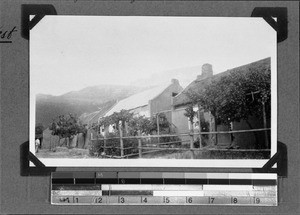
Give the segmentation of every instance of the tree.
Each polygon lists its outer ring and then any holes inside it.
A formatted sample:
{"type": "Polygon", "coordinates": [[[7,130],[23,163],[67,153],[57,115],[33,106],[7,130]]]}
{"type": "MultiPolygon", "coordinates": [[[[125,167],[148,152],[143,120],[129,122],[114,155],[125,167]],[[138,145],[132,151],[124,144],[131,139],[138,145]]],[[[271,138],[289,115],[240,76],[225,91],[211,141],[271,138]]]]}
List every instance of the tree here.
{"type": "Polygon", "coordinates": [[[38,138],[42,138],[43,136],[44,126],[42,124],[38,123],[35,128],[35,137],[38,138]]]}
{"type": "Polygon", "coordinates": [[[111,117],[102,117],[102,118],[98,120],[98,123],[94,123],[89,127],[87,128],[91,129],[95,130],[94,131],[98,133],[100,132],[102,127],[104,127],[104,128],[109,126],[109,125],[113,124],[113,123],[110,118],[111,117]]]}
{"type": "Polygon", "coordinates": [[[147,134],[151,134],[154,131],[158,132],[158,127],[159,125],[159,127],[161,131],[170,130],[170,124],[167,119],[166,115],[162,113],[161,113],[157,115],[159,116],[154,116],[150,118],[147,118],[144,116],[133,117],[129,122],[129,124],[130,128],[137,132],[139,130],[143,133],[147,134]],[[158,122],[158,126],[157,123],[157,121],[158,122]]]}
{"type": "MultiPolygon", "coordinates": [[[[215,80],[203,87],[195,90],[189,90],[186,94],[193,103],[198,103],[205,111],[210,111],[216,120],[215,127],[219,124],[230,125],[231,122],[245,120],[251,129],[252,127],[249,121],[250,116],[255,116],[259,118],[264,118],[264,127],[266,127],[266,119],[270,117],[271,107],[270,103],[271,99],[270,78],[270,69],[265,70],[257,69],[249,69],[247,72],[239,71],[232,72],[227,75],[215,80]]],[[[258,144],[258,138],[255,132],[256,144],[258,144]]],[[[258,148],[262,147],[257,145],[258,148]]]]}
{"type": "Polygon", "coordinates": [[[165,132],[170,133],[171,129],[171,125],[168,120],[165,114],[164,113],[160,113],[150,118],[151,125],[151,129],[150,132],[154,131],[158,132],[158,129],[161,134],[161,132],[165,132]]]}
{"type": "Polygon", "coordinates": [[[128,126],[130,127],[130,135],[136,136],[137,134],[138,136],[138,131],[142,132],[140,133],[150,134],[153,129],[153,124],[149,119],[144,116],[140,116],[136,117],[133,117],[133,118],[129,120],[128,126]]]}
{"type": "Polygon", "coordinates": [[[113,124],[115,124],[117,130],[119,130],[119,125],[123,126],[122,127],[122,131],[123,130],[125,129],[125,125],[131,118],[132,120],[133,114],[134,113],[130,113],[130,111],[122,109],[120,112],[115,112],[110,116],[109,117],[109,121],[113,124]]]}
{"type": "Polygon", "coordinates": [[[52,135],[57,135],[59,138],[59,143],[61,139],[65,138],[68,144],[70,138],[72,139],[73,137],[79,133],[84,133],[85,136],[87,132],[87,130],[86,126],[81,124],[76,116],[73,116],[71,113],[66,116],[62,115],[58,116],[58,118],[53,120],[53,122],[49,128],[52,132],[52,135]]]}
{"type": "Polygon", "coordinates": [[[107,127],[111,125],[114,126],[117,131],[119,131],[119,124],[120,126],[121,124],[123,132],[125,130],[125,126],[133,117],[133,113],[130,112],[130,111],[122,109],[120,112],[115,112],[111,115],[110,116],[102,117],[97,124],[92,125],[91,128],[95,130],[97,132],[99,132],[101,127],[107,127]]]}
{"type": "Polygon", "coordinates": [[[125,126],[125,124],[127,124],[129,128],[129,133],[132,135],[136,135],[139,129],[142,133],[144,133],[149,134],[154,131],[158,131],[157,122],[157,117],[158,117],[158,125],[161,130],[170,130],[170,123],[169,123],[165,114],[161,113],[156,116],[154,116],[150,118],[148,118],[144,116],[134,116],[134,114],[127,110],[122,110],[119,112],[114,112],[112,115],[104,117],[103,118],[99,120],[99,124],[97,125],[93,125],[92,127],[95,131],[99,131],[99,128],[103,126],[106,127],[112,125],[116,125],[116,130],[120,130],[119,129],[118,125],[122,124],[122,130],[124,130],[125,126]]]}
{"type": "Polygon", "coordinates": [[[39,149],[40,148],[42,148],[43,136],[44,126],[40,123],[38,123],[35,128],[35,139],[39,139],[40,141],[39,149]]]}
{"type": "Polygon", "coordinates": [[[193,104],[189,104],[187,108],[185,108],[185,112],[184,114],[187,118],[188,116],[188,118],[192,125],[194,122],[194,118],[196,114],[196,113],[193,109],[194,104],[193,106],[193,104]]]}

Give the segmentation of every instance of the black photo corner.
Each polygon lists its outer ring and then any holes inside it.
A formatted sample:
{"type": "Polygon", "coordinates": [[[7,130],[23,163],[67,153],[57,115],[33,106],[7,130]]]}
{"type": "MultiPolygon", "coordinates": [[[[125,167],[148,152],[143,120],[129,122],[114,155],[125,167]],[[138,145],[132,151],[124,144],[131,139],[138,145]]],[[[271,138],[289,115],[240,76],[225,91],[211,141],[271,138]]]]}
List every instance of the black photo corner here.
{"type": "MultiPolygon", "coordinates": [[[[287,108],[290,102],[299,104],[299,97],[295,98],[300,92],[296,92],[300,82],[296,83],[295,77],[299,77],[299,59],[295,59],[300,56],[299,47],[295,47],[292,43],[299,43],[299,23],[300,3],[279,1],[255,1],[251,2],[237,1],[230,1],[226,2],[218,1],[159,1],[151,0],[147,1],[131,0],[126,1],[118,0],[114,1],[106,0],[90,0],[84,1],[78,0],[70,1],[66,0],[58,1],[53,0],[37,1],[20,0],[15,2],[7,0],[3,0],[0,4],[0,54],[1,59],[0,68],[0,82],[1,80],[0,90],[1,106],[0,111],[1,139],[0,150],[1,154],[0,185],[0,214],[31,214],[69,214],[67,213],[78,214],[84,213],[93,214],[199,214],[251,214],[255,215],[262,214],[296,214],[300,213],[300,207],[298,203],[300,199],[299,184],[297,180],[299,177],[299,153],[299,131],[295,135],[295,124],[299,127],[300,121],[295,117],[299,115],[299,107],[287,108]],[[117,139],[115,145],[107,145],[108,136],[104,135],[106,127],[102,128],[99,122],[100,116],[95,132],[85,133],[80,137],[83,144],[79,143],[79,134],[76,138],[76,146],[71,145],[71,137],[60,137],[52,127],[62,115],[58,115],[57,119],[52,118],[53,123],[48,124],[49,119],[43,115],[40,117],[41,123],[34,116],[35,124],[43,126],[41,137],[37,137],[37,129],[35,132],[35,139],[38,139],[34,146],[30,145],[29,135],[33,136],[32,123],[32,103],[35,104],[34,112],[37,108],[36,99],[39,93],[43,96],[57,96],[53,93],[39,92],[37,88],[43,84],[35,86],[38,92],[33,91],[30,84],[34,73],[32,67],[33,58],[30,57],[38,54],[40,58],[34,58],[38,64],[44,53],[40,53],[37,47],[45,42],[45,38],[54,40],[55,38],[45,36],[44,32],[46,28],[56,30],[60,28],[64,30],[52,33],[57,35],[70,36],[75,28],[66,30],[64,25],[75,24],[74,20],[67,20],[63,25],[56,29],[58,18],[63,17],[72,17],[80,16],[127,17],[136,17],[140,16],[147,17],[159,16],[164,17],[202,17],[218,18],[222,17],[249,18],[263,18],[258,20],[262,23],[262,33],[266,29],[268,30],[266,34],[258,39],[259,40],[265,36],[267,38],[272,38],[270,52],[274,53],[276,43],[276,54],[268,58],[268,72],[272,71],[277,73],[277,82],[275,86],[277,97],[275,101],[277,106],[275,110],[277,113],[275,120],[277,123],[276,133],[277,139],[275,144],[273,133],[272,117],[274,112],[265,112],[265,107],[270,108],[274,106],[274,100],[268,99],[268,106],[263,103],[259,117],[255,118],[263,127],[256,127],[253,129],[250,124],[247,132],[243,130],[242,126],[233,128],[233,122],[239,122],[246,118],[236,120],[229,117],[230,125],[223,123],[230,128],[219,129],[216,118],[212,117],[215,124],[215,130],[211,130],[211,121],[203,121],[208,129],[203,131],[201,117],[204,117],[205,112],[200,112],[200,107],[199,103],[192,103],[192,111],[198,105],[194,118],[198,119],[198,130],[186,136],[187,140],[181,140],[181,133],[177,131],[176,136],[179,140],[174,140],[170,138],[167,143],[172,141],[176,142],[182,141],[177,145],[166,145],[166,149],[159,151],[157,157],[151,157],[150,149],[154,151],[154,146],[160,148],[161,140],[164,133],[160,133],[159,129],[160,125],[159,112],[156,113],[156,132],[144,134],[149,136],[150,144],[143,148],[142,138],[140,127],[134,135],[124,136],[123,131],[128,132],[126,126],[127,121],[122,131],[123,121],[114,124],[113,131],[118,130],[120,136],[112,136],[111,139],[117,139]],[[228,138],[231,142],[236,144],[229,147],[222,145],[217,147],[218,142],[219,136],[228,138]],[[210,141],[215,137],[216,143],[212,142],[216,147],[210,146],[201,151],[206,145],[201,146],[203,140],[201,138],[206,135],[210,141]],[[197,152],[218,151],[208,159],[201,157],[193,157],[197,152]],[[8,29],[12,29],[12,38],[8,41],[1,40],[1,34],[8,29]],[[162,164],[158,165],[155,162],[167,162],[177,160],[181,161],[184,160],[183,165],[174,166],[162,164]],[[190,153],[191,157],[169,157],[165,156],[176,152],[178,154],[186,152],[190,153]],[[91,150],[92,141],[103,144],[103,150],[99,145],[99,151],[95,152],[91,150]],[[131,155],[131,151],[130,147],[135,149],[136,155],[129,157],[124,156],[124,150],[128,150],[127,154],[131,155]],[[252,140],[248,140],[246,135],[238,140],[237,136],[244,133],[250,132],[252,140]],[[182,192],[185,187],[187,192],[193,193],[181,196],[175,195],[175,191],[182,192]],[[123,140],[129,140],[132,136],[136,136],[134,140],[124,147],[123,140]],[[209,195],[205,196],[205,192],[210,192],[219,194],[220,199],[214,197],[209,195]],[[141,164],[137,162],[149,161],[148,158],[152,159],[150,162],[154,161],[155,165],[141,164]],[[224,194],[226,189],[230,193],[242,193],[241,196],[230,195],[224,194]],[[14,145],[6,145],[11,139],[18,139],[14,145]],[[221,155],[228,153],[230,156],[219,159],[219,151],[221,155]],[[33,45],[31,38],[39,38],[40,40],[33,45]],[[222,164],[223,160],[229,161],[233,161],[231,165],[222,164]],[[16,127],[14,131],[6,126],[15,124],[16,127]],[[129,160],[137,163],[130,165],[124,163],[129,160]],[[274,59],[276,59],[276,71],[270,62],[274,63],[274,59]],[[141,154],[148,150],[150,151],[150,156],[141,154]],[[8,136],[20,131],[20,135],[14,135],[17,137],[8,136]],[[237,140],[244,141],[242,146],[237,144],[237,140]],[[151,140],[152,136],[157,139],[157,144],[151,140]],[[171,190],[164,190],[160,188],[166,186],[171,190]],[[238,190],[237,186],[241,186],[245,190],[238,190]],[[194,141],[195,135],[198,141],[196,145],[194,141]],[[181,187],[179,191],[175,189],[176,186],[181,187]],[[196,166],[198,160],[202,165],[196,166]],[[191,178],[186,178],[186,175],[192,175],[191,178]],[[294,29],[297,23],[298,25],[298,30],[294,29]],[[235,163],[235,159],[243,162],[235,163]],[[122,191],[123,185],[128,186],[122,191]],[[35,53],[32,51],[35,47],[37,51],[35,53]],[[8,105],[13,105],[13,108],[8,108],[8,105]],[[165,191],[171,195],[162,194],[165,191]],[[232,152],[241,152],[241,154],[235,153],[230,154],[232,152]],[[100,162],[95,164],[93,159],[100,162]],[[15,111],[21,109],[20,114],[15,111]],[[48,123],[46,129],[44,121],[48,123]],[[44,131],[48,135],[45,139],[44,131]],[[36,146],[36,153],[32,149],[36,146]],[[48,141],[45,145],[43,139],[48,141]],[[250,161],[258,161],[254,164],[250,161]],[[200,194],[196,193],[200,188],[200,194]],[[166,154],[160,153],[165,150],[166,154]],[[295,88],[291,89],[290,84],[295,88]],[[6,59],[2,56],[10,57],[6,59]],[[257,142],[257,137],[261,138],[257,142]],[[110,154],[106,151],[114,152],[110,154]],[[216,163],[216,167],[211,165],[216,163]],[[36,98],[32,99],[33,94],[36,98]],[[109,161],[113,163],[108,165],[109,161]],[[213,190],[204,190],[209,188],[213,190]],[[152,203],[151,196],[154,199],[152,203]],[[18,109],[14,108],[19,105],[18,109]],[[207,200],[203,201],[206,196],[207,200]],[[117,149],[109,149],[114,147],[117,149]],[[17,26],[13,28],[10,26],[17,26]],[[220,161],[221,165],[217,162],[220,161]]],[[[235,68],[223,70],[226,72],[261,61],[266,60],[261,58],[259,61],[247,61],[252,62],[235,68]]],[[[82,27],[82,37],[86,40],[90,40],[86,31],[91,29],[82,27]]],[[[183,92],[188,87],[182,87],[178,85],[182,88],[180,92],[172,93],[171,100],[172,105],[174,97],[183,92]]],[[[205,62],[207,65],[214,66],[214,75],[218,75],[220,71],[216,69],[214,62],[205,62]]],[[[73,43],[68,37],[69,46],[80,47],[80,41],[77,39],[78,44],[73,43]]],[[[93,53],[91,59],[104,60],[95,55],[95,53],[90,48],[87,52],[93,53]]],[[[188,121],[189,132],[194,131],[194,122],[188,121]]],[[[270,98],[275,99],[271,93],[274,87],[270,77],[270,98]]],[[[183,103],[177,106],[186,112],[187,103],[183,103]]],[[[198,75],[194,79],[188,86],[200,80],[198,75]]],[[[80,113],[81,117],[92,113],[88,108],[89,113],[86,112],[80,113]]],[[[114,107],[120,102],[119,97],[110,108],[114,107]]],[[[67,52],[63,50],[58,53],[65,57],[67,52]]],[[[252,99],[255,99],[252,89],[247,98],[252,95],[252,99]]],[[[70,107],[61,105],[60,110],[64,110],[70,107]]],[[[171,105],[171,118],[174,110],[176,107],[171,105]]],[[[35,67],[36,74],[41,74],[39,70],[35,67]]],[[[214,47],[221,52],[223,51],[220,47],[214,47]]],[[[81,24],[86,22],[80,22],[77,28],[81,28],[81,24]]],[[[92,35],[103,31],[96,31],[91,33],[92,35]]],[[[72,67],[66,67],[66,70],[72,70],[72,67]]],[[[49,110],[40,108],[40,112],[49,110]]],[[[182,119],[176,115],[178,122],[182,119]]],[[[171,83],[175,82],[178,79],[172,79],[171,83]]],[[[53,60],[49,56],[45,54],[49,58],[49,62],[53,60]]],[[[258,46],[253,46],[256,52],[258,46]]],[[[261,57],[255,52],[255,57],[261,57]]],[[[102,109],[98,106],[98,110],[100,113],[102,109]]],[[[94,46],[101,46],[94,42],[94,46]]],[[[209,117],[211,117],[211,113],[208,109],[209,117]]],[[[69,91],[64,94],[78,91],[69,91]]],[[[58,113],[53,110],[53,115],[58,113]]],[[[103,75],[103,81],[107,77],[103,75]]],[[[148,106],[150,110],[150,99],[148,106]]],[[[246,35],[248,45],[249,40],[246,35]]],[[[121,60],[116,57],[116,61],[121,60]]],[[[227,62],[229,68],[229,66],[231,62],[227,62]]],[[[72,103],[76,105],[82,103],[72,103]]],[[[239,29],[235,30],[238,34],[239,29]]],[[[100,105],[95,102],[92,104],[100,105]]],[[[103,21],[100,22],[100,28],[103,21]]],[[[134,35],[136,38],[140,35],[134,35]]],[[[203,64],[201,68],[203,73],[203,64]]],[[[84,128],[87,129],[86,123],[84,128]]]]}
{"type": "MultiPolygon", "coordinates": [[[[288,35],[287,8],[281,7],[273,8],[275,7],[255,7],[252,12],[251,17],[262,17],[277,33],[277,44],[287,39],[288,35]],[[273,17],[277,18],[276,22],[273,17]]],[[[21,6],[21,18],[22,28],[21,33],[22,37],[29,40],[29,31],[46,15],[57,15],[56,9],[53,5],[47,4],[25,4],[21,6]],[[29,15],[33,15],[34,13],[35,17],[30,21],[29,19],[29,15]]],[[[21,165],[21,176],[36,175],[49,175],[57,168],[50,168],[45,166],[33,153],[29,151],[29,142],[26,142],[20,145],[21,165]],[[36,167],[29,168],[29,161],[33,162],[36,167]]],[[[287,152],[286,145],[283,143],[278,141],[277,146],[277,153],[261,168],[253,168],[252,171],[256,173],[277,173],[281,177],[287,177],[287,152]],[[278,166],[275,170],[272,167],[276,162],[278,166]]]]}

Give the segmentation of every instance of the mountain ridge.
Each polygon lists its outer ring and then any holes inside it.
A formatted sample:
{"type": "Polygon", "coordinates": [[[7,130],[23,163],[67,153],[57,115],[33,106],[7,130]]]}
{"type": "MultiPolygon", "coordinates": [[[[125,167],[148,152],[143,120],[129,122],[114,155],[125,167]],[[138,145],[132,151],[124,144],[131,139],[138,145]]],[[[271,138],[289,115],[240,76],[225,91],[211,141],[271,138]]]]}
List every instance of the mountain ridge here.
{"type": "Polygon", "coordinates": [[[104,107],[106,108],[114,105],[116,101],[123,99],[136,93],[144,90],[149,88],[147,87],[141,87],[121,85],[108,85],[99,85],[87,87],[77,91],[73,91],[57,96],[46,94],[37,94],[36,99],[36,124],[42,124],[45,128],[49,126],[55,118],[56,119],[59,115],[65,115],[69,113],[75,114],[78,117],[85,113],[90,113],[98,110],[104,107]]]}

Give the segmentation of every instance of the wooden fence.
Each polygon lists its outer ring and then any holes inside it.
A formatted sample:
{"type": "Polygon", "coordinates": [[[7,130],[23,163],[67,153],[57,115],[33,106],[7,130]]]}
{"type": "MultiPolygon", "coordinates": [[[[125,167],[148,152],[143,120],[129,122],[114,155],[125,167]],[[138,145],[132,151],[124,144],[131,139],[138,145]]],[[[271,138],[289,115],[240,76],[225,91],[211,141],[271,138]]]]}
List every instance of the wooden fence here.
{"type": "MultiPolygon", "coordinates": [[[[225,149],[205,148],[201,147],[201,135],[210,135],[242,133],[253,132],[265,132],[270,131],[270,128],[265,128],[261,129],[242,130],[232,131],[228,131],[206,132],[196,132],[173,134],[167,134],[151,135],[143,136],[139,131],[137,136],[124,136],[121,128],[118,137],[104,138],[98,138],[98,136],[95,140],[91,134],[91,141],[100,141],[104,143],[100,147],[104,153],[102,153],[102,156],[112,158],[125,158],[137,156],[141,159],[145,153],[146,154],[157,152],[161,152],[167,150],[192,151],[192,157],[195,151],[229,151],[229,149],[225,149]],[[136,141],[135,146],[125,147],[123,142],[130,139],[136,141]],[[110,155],[106,153],[111,148],[118,149],[121,153],[118,155],[110,155]],[[106,143],[110,140],[119,140],[119,146],[107,146],[106,143]],[[199,137],[199,148],[195,148],[194,145],[195,141],[194,140],[195,135],[199,137]],[[179,140],[164,142],[160,142],[164,138],[176,138],[179,140]],[[136,152],[127,154],[124,152],[127,150],[133,151],[134,148],[136,152]],[[158,140],[156,143],[152,143],[151,141],[154,137],[158,140]],[[181,140],[182,137],[188,137],[187,140],[181,140]]],[[[270,149],[230,149],[231,152],[257,152],[270,151],[270,149]]]]}

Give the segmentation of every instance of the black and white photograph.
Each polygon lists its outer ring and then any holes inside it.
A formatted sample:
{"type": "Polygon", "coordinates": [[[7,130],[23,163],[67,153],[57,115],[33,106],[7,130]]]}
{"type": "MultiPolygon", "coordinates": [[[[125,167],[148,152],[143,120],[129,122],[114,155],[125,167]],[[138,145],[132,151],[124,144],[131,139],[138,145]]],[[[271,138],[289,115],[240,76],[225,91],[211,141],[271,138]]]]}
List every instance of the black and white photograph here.
{"type": "Polygon", "coordinates": [[[276,32],[263,18],[229,17],[140,16],[53,16],[47,15],[30,30],[29,52],[30,62],[29,68],[30,84],[30,151],[47,166],[133,167],[261,167],[276,153],[277,143],[277,79],[276,32]]]}

